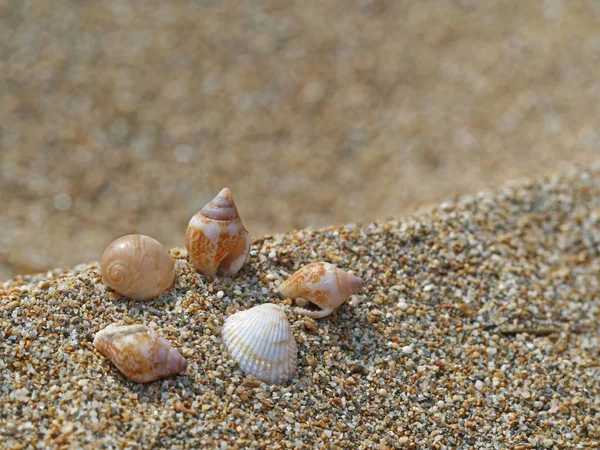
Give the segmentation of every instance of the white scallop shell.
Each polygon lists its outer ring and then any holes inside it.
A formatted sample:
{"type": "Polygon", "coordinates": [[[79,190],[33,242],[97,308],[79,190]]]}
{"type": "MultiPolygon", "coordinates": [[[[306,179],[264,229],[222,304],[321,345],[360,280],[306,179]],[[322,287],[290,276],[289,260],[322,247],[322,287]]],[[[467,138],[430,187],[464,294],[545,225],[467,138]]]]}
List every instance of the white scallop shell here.
{"type": "Polygon", "coordinates": [[[280,306],[273,304],[262,304],[247,310],[238,312],[229,317],[225,322],[222,329],[222,336],[224,345],[246,374],[255,376],[259,380],[272,384],[281,384],[291,379],[296,375],[297,359],[297,348],[291,327],[284,311],[280,306]]]}

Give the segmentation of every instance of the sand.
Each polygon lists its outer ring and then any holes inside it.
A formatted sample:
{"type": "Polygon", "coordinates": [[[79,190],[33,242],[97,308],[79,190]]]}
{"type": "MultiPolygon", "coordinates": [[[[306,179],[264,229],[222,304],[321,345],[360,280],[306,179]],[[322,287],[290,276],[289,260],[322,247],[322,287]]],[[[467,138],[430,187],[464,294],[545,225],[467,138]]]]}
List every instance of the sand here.
{"type": "Polygon", "coordinates": [[[129,0],[0,0],[0,280],[99,259],[105,246],[117,237],[134,232],[152,236],[170,247],[183,246],[181,236],[189,218],[226,185],[233,189],[248,229],[255,235],[358,222],[369,222],[407,214],[422,205],[432,205],[519,177],[561,170],[567,163],[586,162],[598,157],[600,121],[600,3],[596,0],[497,1],[315,0],[287,1],[148,0],[142,4],[129,0]]]}
{"type": "Polygon", "coordinates": [[[591,167],[566,170],[562,175],[507,186],[494,192],[467,196],[405,219],[265,236],[254,240],[249,261],[235,279],[207,279],[190,268],[184,251],[175,249],[176,285],[151,302],[128,301],[103,286],[97,262],[39,275],[18,276],[0,285],[0,447],[5,448],[186,448],[285,448],[584,449],[600,447],[600,165],[591,167]],[[243,374],[220,344],[220,327],[230,314],[269,301],[284,306],[298,343],[298,375],[286,386],[269,386],[243,374]],[[186,373],[144,386],[127,380],[91,345],[95,332],[112,323],[144,323],[159,330],[189,361],[186,373]],[[291,301],[278,298],[274,289],[301,265],[322,259],[367,279],[369,283],[327,319],[315,321],[293,314],[291,301]]]}

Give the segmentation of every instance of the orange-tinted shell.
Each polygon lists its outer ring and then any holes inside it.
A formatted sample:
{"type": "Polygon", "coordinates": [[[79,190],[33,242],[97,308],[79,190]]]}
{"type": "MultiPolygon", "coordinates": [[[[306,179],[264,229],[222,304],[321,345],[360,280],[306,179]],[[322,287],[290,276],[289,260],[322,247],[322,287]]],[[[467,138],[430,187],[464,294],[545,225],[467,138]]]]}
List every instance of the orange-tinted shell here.
{"type": "Polygon", "coordinates": [[[173,260],[166,248],[153,238],[142,235],[127,235],[116,240],[107,247],[101,259],[101,270],[104,283],[123,296],[136,300],[149,300],[161,294],[172,286],[175,276],[173,260]]]}
{"type": "Polygon", "coordinates": [[[169,251],[157,240],[140,234],[130,234],[116,240],[107,247],[100,261],[100,266],[102,273],[102,282],[122,295],[133,300],[149,300],[158,296],[171,287],[175,278],[175,267],[169,251]]]}
{"type": "Polygon", "coordinates": [[[224,188],[214,199],[191,218],[186,233],[186,246],[190,262],[199,271],[208,276],[217,275],[234,277],[241,268],[245,262],[250,249],[251,239],[240,218],[230,188],[224,188]]]}
{"type": "Polygon", "coordinates": [[[314,311],[299,307],[294,308],[296,313],[303,314],[313,318],[323,318],[330,314],[349,297],[360,290],[364,284],[364,280],[346,272],[329,263],[321,262],[316,262],[303,267],[296,272],[279,286],[278,290],[285,297],[294,298],[303,297],[321,308],[321,311],[314,311]]]}
{"type": "Polygon", "coordinates": [[[140,382],[150,382],[176,374],[185,370],[187,365],[185,359],[173,348],[167,340],[160,336],[153,330],[143,325],[116,326],[111,325],[95,334],[94,344],[101,353],[112,361],[122,374],[133,381],[140,382]]]}

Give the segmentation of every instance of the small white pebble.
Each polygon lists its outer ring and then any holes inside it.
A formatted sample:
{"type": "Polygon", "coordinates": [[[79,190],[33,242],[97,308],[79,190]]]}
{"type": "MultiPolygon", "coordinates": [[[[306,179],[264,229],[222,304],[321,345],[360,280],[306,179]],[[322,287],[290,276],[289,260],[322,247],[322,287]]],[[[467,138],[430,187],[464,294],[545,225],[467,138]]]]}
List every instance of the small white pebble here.
{"type": "Polygon", "coordinates": [[[409,346],[405,346],[402,348],[402,352],[405,354],[411,354],[413,351],[412,345],[407,345],[409,346]]]}
{"type": "Polygon", "coordinates": [[[445,406],[445,405],[444,401],[441,400],[437,402],[438,409],[439,408],[441,408],[445,406]]]}
{"type": "Polygon", "coordinates": [[[217,294],[216,294],[219,299],[223,298],[224,296],[224,292],[222,291],[218,291],[217,294]]]}
{"type": "Polygon", "coordinates": [[[277,256],[275,251],[273,249],[268,255],[269,258],[272,259],[276,259],[277,256]]]}
{"type": "Polygon", "coordinates": [[[497,354],[497,349],[493,347],[489,347],[487,350],[487,354],[490,356],[493,356],[497,354]]]}
{"type": "Polygon", "coordinates": [[[484,385],[482,381],[481,380],[477,380],[475,383],[475,388],[480,391],[483,389],[484,385]]]}
{"type": "Polygon", "coordinates": [[[397,303],[400,310],[405,311],[409,306],[405,301],[401,301],[397,303]]]}
{"type": "Polygon", "coordinates": [[[54,207],[58,210],[63,211],[68,210],[71,206],[72,202],[71,198],[68,194],[64,193],[59,193],[61,194],[57,194],[54,198],[54,207]]]}
{"type": "Polygon", "coordinates": [[[554,444],[553,440],[551,439],[545,438],[547,439],[543,439],[542,442],[541,441],[543,447],[547,448],[551,448],[554,444]]]}

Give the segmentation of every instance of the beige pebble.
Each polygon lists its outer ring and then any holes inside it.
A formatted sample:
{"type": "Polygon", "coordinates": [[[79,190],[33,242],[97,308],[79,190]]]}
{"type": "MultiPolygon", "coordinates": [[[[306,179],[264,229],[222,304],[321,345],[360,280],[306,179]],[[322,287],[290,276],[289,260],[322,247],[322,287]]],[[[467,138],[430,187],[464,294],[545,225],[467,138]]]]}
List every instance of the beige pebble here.
{"type": "Polygon", "coordinates": [[[306,360],[307,364],[313,368],[316,368],[317,366],[317,361],[315,357],[311,355],[307,355],[306,358],[306,360]]]}
{"type": "Polygon", "coordinates": [[[9,309],[13,309],[19,306],[20,305],[20,301],[18,300],[14,300],[10,302],[5,306],[9,309]]]}

